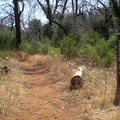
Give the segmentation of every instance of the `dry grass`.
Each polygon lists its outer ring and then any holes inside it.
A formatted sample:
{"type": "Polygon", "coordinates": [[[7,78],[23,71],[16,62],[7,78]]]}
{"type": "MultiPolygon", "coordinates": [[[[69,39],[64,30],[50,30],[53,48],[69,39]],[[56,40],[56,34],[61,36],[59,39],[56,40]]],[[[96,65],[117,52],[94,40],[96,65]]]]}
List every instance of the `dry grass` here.
{"type": "MultiPolygon", "coordinates": [[[[82,102],[83,106],[82,110],[80,111],[83,111],[77,118],[81,120],[119,120],[120,118],[120,111],[119,107],[115,107],[113,104],[114,99],[116,90],[116,65],[115,67],[107,68],[95,68],[90,67],[86,69],[85,76],[84,80],[85,78],[84,86],[79,90],[77,90],[70,92],[71,96],[71,102],[73,98],[74,99],[79,102],[82,102]],[[77,98],[74,97],[78,96],[77,97],[77,98]]],[[[35,55],[34,60],[38,65],[44,65],[45,68],[49,68],[48,69],[66,80],[68,80],[68,86],[72,75],[73,75],[75,70],[67,64],[67,62],[60,58],[48,56],[36,56],[35,55]]],[[[76,109],[76,108],[77,107],[73,108],[76,109]]],[[[68,87],[69,89],[69,86],[68,87]]]]}
{"type": "Polygon", "coordinates": [[[0,75],[0,109],[0,113],[6,114],[10,113],[19,112],[19,109],[22,102],[21,98],[24,93],[26,92],[24,86],[23,88],[23,83],[25,80],[24,76],[21,70],[20,71],[20,66],[26,65],[25,61],[27,60],[28,62],[29,63],[33,65],[37,65],[38,67],[42,65],[42,67],[49,70],[51,74],[56,76],[62,77],[60,78],[66,80],[70,79],[70,73],[71,73],[69,69],[68,70],[68,65],[64,62],[63,62],[61,58],[48,56],[44,56],[38,55],[30,56],[25,53],[21,52],[20,52],[16,55],[15,53],[13,57],[7,61],[1,61],[1,66],[5,66],[4,65],[8,66],[11,70],[9,74],[7,75],[0,75]],[[24,61],[20,61],[23,60],[24,58],[24,61]]]}
{"type": "Polygon", "coordinates": [[[119,107],[115,107],[113,104],[114,99],[115,95],[116,87],[116,69],[117,68],[113,67],[108,69],[100,68],[95,68],[89,69],[89,68],[86,70],[84,86],[83,87],[81,90],[74,91],[72,94],[73,98],[74,97],[77,95],[76,101],[79,101],[79,99],[81,100],[83,107],[83,111],[84,112],[80,113],[79,118],[81,120],[119,120],[120,118],[120,109],[119,107]]]}
{"type": "MultiPolygon", "coordinates": [[[[22,103],[21,98],[21,97],[25,92],[25,90],[22,84],[22,83],[24,79],[24,75],[23,77],[22,71],[21,71],[12,64],[11,60],[9,61],[1,61],[1,66],[7,65],[8,67],[9,65],[11,72],[6,75],[2,75],[1,73],[0,78],[0,113],[4,114],[13,113],[19,112],[20,104],[22,103]]],[[[15,60],[14,63],[15,65],[15,60]]]]}
{"type": "Polygon", "coordinates": [[[89,93],[92,98],[93,96],[97,104],[101,104],[100,107],[101,105],[101,110],[105,108],[110,107],[111,103],[113,103],[114,96],[115,96],[116,80],[116,75],[114,69],[102,69],[104,68],[101,69],[95,68],[91,70],[87,70],[86,75],[86,79],[84,89],[88,90],[87,93],[88,95],[89,93]]]}
{"type": "Polygon", "coordinates": [[[29,58],[29,62],[30,60],[33,64],[34,61],[34,64],[39,66],[43,65],[42,66],[50,71],[50,73],[58,76],[62,78],[62,79],[69,80],[71,77],[73,72],[72,71],[71,67],[67,64],[65,60],[61,58],[56,56],[51,56],[47,55],[43,56],[45,55],[41,56],[43,55],[34,55],[36,56],[32,56],[29,58]]]}
{"type": "MultiPolygon", "coordinates": [[[[87,68],[85,74],[85,80],[84,85],[80,90],[76,90],[71,92],[67,91],[70,96],[71,102],[69,108],[70,107],[71,109],[71,105],[74,109],[81,109],[82,112],[76,114],[76,120],[120,120],[120,108],[113,105],[113,101],[115,96],[116,84],[116,67],[112,67],[108,69],[100,68],[94,68],[90,67],[92,68],[87,68]],[[82,103],[82,107],[76,106],[72,102],[74,100],[78,103],[82,103]]],[[[1,76],[0,81],[0,112],[5,113],[18,110],[21,101],[20,100],[20,96],[25,92],[23,86],[21,85],[21,81],[22,81],[24,76],[23,75],[21,71],[17,68],[14,69],[13,65],[18,65],[18,63],[16,59],[11,59],[10,62],[10,66],[12,70],[11,74],[6,76],[1,76]]],[[[68,81],[68,85],[71,77],[72,77],[74,69],[69,66],[66,61],[65,62],[62,58],[56,57],[36,55],[27,57],[24,57],[25,56],[27,56],[25,54],[22,56],[28,61],[34,65],[41,66],[44,68],[49,70],[51,74],[57,75],[63,79],[68,81]]]]}
{"type": "MultiPolygon", "coordinates": [[[[74,99],[79,102],[82,102],[83,106],[83,111],[79,116],[78,118],[81,120],[116,120],[120,119],[120,113],[119,107],[115,107],[113,104],[114,96],[115,98],[116,84],[116,67],[106,68],[94,68],[91,67],[87,68],[85,74],[85,79],[84,86],[79,90],[77,90],[70,92],[71,96],[71,102],[73,98],[74,99]],[[77,98],[74,97],[78,96],[77,97],[77,98]]],[[[64,79],[66,80],[70,80],[68,82],[68,86],[71,78],[74,73],[74,69],[70,66],[67,63],[67,62],[60,58],[56,57],[46,56],[42,56],[36,55],[33,57],[32,55],[31,61],[33,61],[38,65],[43,65],[45,69],[46,68],[48,69],[56,75],[58,75],[64,79]]]]}
{"type": "Polygon", "coordinates": [[[30,55],[22,51],[14,51],[16,52],[12,52],[11,55],[13,58],[21,62],[24,61],[26,61],[29,57],[30,55]]]}

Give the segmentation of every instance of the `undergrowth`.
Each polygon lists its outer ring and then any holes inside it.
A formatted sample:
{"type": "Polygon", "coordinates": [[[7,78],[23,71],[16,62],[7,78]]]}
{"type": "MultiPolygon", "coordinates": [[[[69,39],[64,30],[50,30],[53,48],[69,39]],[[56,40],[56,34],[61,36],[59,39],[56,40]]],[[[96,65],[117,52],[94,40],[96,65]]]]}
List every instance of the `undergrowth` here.
{"type": "MultiPolygon", "coordinates": [[[[76,115],[76,120],[86,120],[84,119],[91,120],[97,120],[95,119],[102,120],[119,120],[120,118],[120,111],[119,107],[115,107],[113,104],[114,96],[115,98],[116,82],[116,68],[115,66],[108,68],[99,67],[87,66],[85,73],[84,79],[84,83],[83,87],[79,90],[69,91],[69,86],[70,80],[73,75],[75,71],[75,69],[68,65],[66,60],[57,56],[43,55],[34,55],[30,56],[26,56],[29,57],[24,59],[35,65],[40,66],[42,65],[45,69],[49,70],[51,75],[58,76],[65,82],[66,82],[66,88],[67,96],[69,96],[69,107],[68,111],[71,115],[72,116],[73,114],[76,115]],[[78,110],[76,111],[72,112],[74,111],[72,110],[78,110]]],[[[14,69],[14,65],[18,66],[18,63],[16,59],[10,59],[10,64],[9,64],[12,69],[12,72],[6,76],[1,76],[0,81],[0,109],[2,113],[9,113],[10,111],[14,112],[19,111],[20,103],[21,105],[21,100],[20,98],[24,92],[25,92],[21,83],[23,79],[23,75],[21,71],[18,70],[20,69],[14,69]]],[[[25,54],[21,53],[23,58],[24,58],[25,54]]]]}
{"type": "Polygon", "coordinates": [[[19,69],[14,67],[15,63],[15,60],[14,62],[14,66],[13,64],[13,60],[11,59],[12,60],[7,61],[9,60],[2,60],[1,63],[1,67],[5,65],[6,66],[10,67],[10,72],[6,75],[2,75],[1,70],[0,73],[0,113],[4,114],[15,113],[20,112],[20,106],[22,102],[21,100],[21,96],[25,93],[25,90],[22,84],[22,83],[24,80],[23,74],[22,73],[19,69]]]}
{"type": "Polygon", "coordinates": [[[116,90],[116,83],[117,85],[116,76],[116,68],[115,66],[110,68],[88,67],[87,68],[85,72],[85,76],[83,77],[85,81],[83,86],[81,89],[72,91],[69,93],[71,94],[70,98],[69,98],[71,102],[69,104],[69,110],[70,114],[76,113],[76,120],[119,120],[120,118],[120,107],[118,106],[114,106],[114,101],[116,90]],[[74,112],[72,111],[75,110],[74,112]]]}
{"type": "Polygon", "coordinates": [[[70,97],[69,100],[70,100],[68,112],[70,112],[71,116],[73,115],[71,114],[76,114],[76,120],[97,120],[95,119],[102,120],[112,120],[114,119],[119,120],[120,112],[119,114],[120,110],[119,107],[115,107],[113,103],[115,95],[116,89],[116,65],[109,68],[98,67],[88,66],[85,72],[84,79],[85,80],[84,83],[83,87],[79,90],[74,90],[70,92],[69,89],[70,85],[69,87],[70,80],[73,75],[75,71],[75,69],[68,65],[66,60],[65,60],[62,58],[54,56],[55,57],[46,55],[48,56],[41,55],[43,56],[37,55],[33,56],[35,57],[32,56],[30,60],[35,62],[35,64],[39,66],[44,65],[44,68],[47,68],[50,72],[52,75],[56,76],[56,75],[60,77],[62,80],[66,81],[66,83],[67,91],[70,97]],[[77,111],[72,112],[74,111],[73,110],[79,110],[77,111]],[[80,109],[83,112],[79,112],[80,109]],[[83,105],[82,106],[82,107],[79,106],[83,105]],[[76,105],[77,102],[77,107],[76,105]]]}
{"type": "MultiPolygon", "coordinates": [[[[23,39],[22,38],[21,51],[23,51],[33,55],[34,54],[48,55],[47,54],[54,56],[62,56],[67,59],[80,58],[84,58],[82,57],[87,56],[87,59],[90,59],[92,63],[93,64],[99,66],[110,67],[114,62],[115,64],[116,56],[116,35],[111,35],[109,39],[107,39],[107,40],[94,31],[91,31],[82,35],[72,35],[64,36],[60,39],[56,41],[53,40],[49,41],[30,41],[23,39]]],[[[14,41],[15,43],[14,36],[11,34],[1,34],[0,37],[0,47],[1,51],[6,50],[15,50],[15,46],[14,41]]],[[[6,53],[2,54],[0,52],[0,57],[4,58],[4,57],[6,53]]]]}

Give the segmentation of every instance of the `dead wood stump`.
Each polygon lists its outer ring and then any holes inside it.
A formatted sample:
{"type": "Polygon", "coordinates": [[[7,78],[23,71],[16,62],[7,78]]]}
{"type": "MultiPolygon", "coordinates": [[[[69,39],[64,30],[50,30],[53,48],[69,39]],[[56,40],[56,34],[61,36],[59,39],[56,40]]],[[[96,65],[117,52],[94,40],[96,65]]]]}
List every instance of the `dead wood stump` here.
{"type": "Polygon", "coordinates": [[[76,71],[75,73],[71,79],[70,90],[79,89],[82,87],[84,82],[83,77],[83,73],[84,67],[78,67],[77,73],[76,71]]]}

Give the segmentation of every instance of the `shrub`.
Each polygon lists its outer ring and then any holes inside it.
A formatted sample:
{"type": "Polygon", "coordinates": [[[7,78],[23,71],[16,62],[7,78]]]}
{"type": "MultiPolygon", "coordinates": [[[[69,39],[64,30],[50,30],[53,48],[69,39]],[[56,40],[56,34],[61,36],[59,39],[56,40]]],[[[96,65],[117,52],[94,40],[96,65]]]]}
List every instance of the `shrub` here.
{"type": "Polygon", "coordinates": [[[113,63],[115,60],[115,51],[111,50],[107,52],[107,54],[104,59],[104,66],[106,67],[110,67],[113,63]]]}
{"type": "Polygon", "coordinates": [[[117,36],[113,35],[107,40],[99,35],[98,33],[91,31],[91,32],[83,34],[82,36],[68,36],[64,37],[60,42],[59,40],[59,44],[58,46],[59,48],[52,51],[54,53],[59,51],[56,50],[60,50],[60,53],[66,58],[70,58],[83,56],[83,57],[87,55],[87,58],[85,59],[90,59],[92,63],[96,64],[97,65],[104,66],[108,67],[115,62],[115,58],[116,44],[116,37],[117,36]]]}
{"type": "Polygon", "coordinates": [[[25,40],[22,42],[21,50],[22,50],[31,54],[47,54],[48,52],[48,45],[40,43],[41,42],[37,42],[31,43],[25,40]]]}
{"type": "Polygon", "coordinates": [[[110,67],[110,65],[112,65],[116,58],[116,38],[117,40],[116,35],[112,35],[109,39],[106,44],[107,44],[108,48],[108,50],[105,58],[104,61],[106,67],[110,67]]]}
{"type": "Polygon", "coordinates": [[[10,34],[0,34],[0,49],[3,49],[1,50],[6,49],[13,49],[14,44],[15,46],[14,35],[10,34]]]}
{"type": "Polygon", "coordinates": [[[95,63],[100,64],[100,60],[99,55],[95,47],[90,45],[87,45],[86,50],[86,51],[88,58],[89,58],[93,61],[90,61],[94,63],[97,64],[95,63]]]}
{"type": "Polygon", "coordinates": [[[0,58],[4,59],[8,59],[11,55],[11,52],[9,51],[0,51],[0,58]]]}
{"type": "Polygon", "coordinates": [[[60,49],[61,48],[49,47],[49,52],[47,52],[51,55],[56,56],[61,56],[60,49]]]}
{"type": "Polygon", "coordinates": [[[81,43],[82,41],[83,45],[85,45],[89,44],[94,46],[96,42],[100,39],[101,39],[101,37],[97,32],[91,31],[87,33],[86,33],[81,36],[81,43]]]}
{"type": "Polygon", "coordinates": [[[102,38],[100,39],[96,42],[96,44],[95,48],[97,52],[100,57],[100,58],[104,58],[106,56],[109,49],[107,45],[107,41],[106,43],[105,39],[102,38]]]}
{"type": "Polygon", "coordinates": [[[23,40],[22,42],[21,49],[22,50],[26,52],[31,53],[32,49],[32,45],[27,41],[23,40]]]}
{"type": "Polygon", "coordinates": [[[115,60],[115,54],[116,46],[115,42],[116,42],[115,36],[111,36],[109,40],[107,41],[103,38],[97,40],[95,44],[93,46],[89,44],[87,45],[86,50],[87,55],[91,58],[94,62],[95,63],[98,65],[107,66],[105,67],[110,67],[110,66],[115,60]]]}
{"type": "Polygon", "coordinates": [[[116,49],[117,40],[116,42],[117,39],[117,35],[113,35],[111,36],[110,36],[109,40],[107,42],[108,47],[111,49],[117,50],[116,49]]]}
{"type": "Polygon", "coordinates": [[[71,36],[67,36],[63,38],[59,43],[60,47],[60,51],[62,55],[66,58],[75,57],[79,56],[80,43],[79,42],[78,38],[76,38],[71,36]]]}

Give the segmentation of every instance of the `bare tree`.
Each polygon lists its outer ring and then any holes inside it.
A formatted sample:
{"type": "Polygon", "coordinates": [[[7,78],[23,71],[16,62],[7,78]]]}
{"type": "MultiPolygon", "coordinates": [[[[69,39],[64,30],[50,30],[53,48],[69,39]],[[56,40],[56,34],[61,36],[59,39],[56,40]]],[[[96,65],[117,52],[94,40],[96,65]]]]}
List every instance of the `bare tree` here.
{"type": "MultiPolygon", "coordinates": [[[[113,18],[112,20],[113,15],[110,8],[109,8],[108,4],[105,4],[103,0],[96,0],[98,1],[94,2],[94,4],[91,2],[86,1],[86,4],[88,4],[90,9],[88,9],[88,14],[91,19],[93,17],[90,15],[94,15],[94,13],[97,14],[94,12],[96,12],[99,14],[97,15],[98,19],[100,15],[101,16],[101,20],[100,22],[100,18],[99,21],[98,23],[102,22],[101,23],[103,24],[99,26],[98,27],[99,31],[98,32],[103,35],[106,39],[108,39],[110,34],[109,30],[112,26],[113,28],[113,20],[112,22],[113,18]],[[91,14],[92,12],[93,14],[91,14]]],[[[95,20],[91,21],[93,23],[92,26],[91,26],[93,30],[97,31],[96,30],[97,28],[93,24],[95,24],[97,21],[96,17],[94,16],[95,20]]]]}
{"type": "Polygon", "coordinates": [[[16,48],[19,49],[21,44],[21,34],[20,21],[20,17],[22,13],[24,10],[24,4],[23,0],[13,0],[14,7],[12,8],[14,9],[15,21],[16,35],[16,48]],[[22,3],[22,8],[21,11],[18,3],[19,3],[19,2],[22,3]]]}
{"type": "Polygon", "coordinates": [[[116,18],[117,18],[119,29],[118,27],[118,32],[120,32],[120,0],[109,0],[110,6],[112,9],[116,18]]]}
{"type": "Polygon", "coordinates": [[[76,1],[72,0],[71,4],[72,2],[72,10],[74,18],[76,18],[78,16],[83,15],[83,12],[81,10],[84,6],[84,4],[85,6],[84,1],[79,1],[81,2],[81,6],[78,0],[74,0],[76,1]]]}
{"type": "Polygon", "coordinates": [[[24,1],[25,0],[12,0],[11,5],[10,3],[6,1],[6,3],[2,5],[4,6],[3,11],[4,11],[8,14],[3,18],[3,20],[9,17],[9,18],[11,22],[11,31],[13,28],[14,22],[15,24],[16,41],[16,48],[19,49],[21,44],[21,28],[20,21],[21,23],[20,19],[21,15],[24,10],[24,4],[25,6],[24,1]],[[12,4],[13,2],[13,6],[12,4]]]}
{"type": "Polygon", "coordinates": [[[62,29],[67,36],[68,34],[67,30],[63,27],[61,21],[63,20],[65,12],[67,5],[68,0],[63,0],[65,1],[61,0],[57,0],[53,1],[55,2],[55,4],[51,4],[50,0],[44,0],[45,2],[44,4],[42,1],[38,0],[37,1],[41,7],[44,12],[46,16],[49,21],[49,27],[50,25],[49,29],[49,33],[48,31],[50,40],[52,36],[52,29],[51,28],[53,23],[54,23],[60,27],[61,29],[62,27],[62,29]],[[59,16],[59,20],[57,19],[56,18],[56,14],[60,15],[59,16]]]}
{"type": "MultiPolygon", "coordinates": [[[[117,46],[117,53],[118,51],[117,60],[117,65],[118,63],[117,68],[117,82],[116,93],[114,101],[115,106],[116,105],[120,105],[120,82],[119,75],[120,77],[119,72],[119,42],[118,43],[117,46]]],[[[113,11],[116,18],[117,18],[118,26],[118,32],[120,33],[120,0],[109,0],[110,5],[113,11]]],[[[120,35],[119,33],[117,37],[118,39],[118,41],[120,40],[120,35]]]]}

